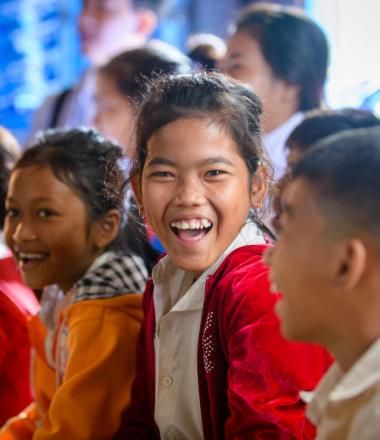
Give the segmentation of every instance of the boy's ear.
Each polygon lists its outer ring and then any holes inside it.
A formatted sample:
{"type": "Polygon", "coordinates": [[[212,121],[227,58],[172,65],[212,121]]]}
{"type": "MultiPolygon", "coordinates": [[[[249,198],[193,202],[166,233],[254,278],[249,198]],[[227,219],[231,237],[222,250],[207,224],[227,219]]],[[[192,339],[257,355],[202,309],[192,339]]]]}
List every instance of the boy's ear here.
{"type": "Polygon", "coordinates": [[[94,242],[95,246],[99,249],[103,249],[113,241],[116,237],[120,229],[121,217],[119,210],[115,209],[109,211],[93,225],[92,234],[93,232],[94,242]]]}
{"type": "Polygon", "coordinates": [[[337,283],[345,287],[345,291],[350,291],[356,288],[365,273],[368,260],[368,254],[367,249],[363,241],[359,239],[352,239],[342,244],[338,257],[339,260],[336,266],[335,275],[334,275],[337,283]]]}
{"type": "Polygon", "coordinates": [[[257,170],[252,180],[250,191],[251,207],[257,209],[262,207],[263,201],[267,193],[269,184],[269,180],[268,169],[262,164],[257,170]]]}

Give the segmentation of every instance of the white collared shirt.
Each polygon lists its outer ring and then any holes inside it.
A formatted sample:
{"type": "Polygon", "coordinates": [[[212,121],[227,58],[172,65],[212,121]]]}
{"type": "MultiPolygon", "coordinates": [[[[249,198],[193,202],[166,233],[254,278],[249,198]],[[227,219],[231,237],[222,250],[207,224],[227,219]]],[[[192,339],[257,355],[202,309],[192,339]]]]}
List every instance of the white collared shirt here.
{"type": "Polygon", "coordinates": [[[274,171],[273,178],[274,181],[278,181],[283,175],[287,166],[287,160],[285,148],[286,140],[292,131],[304,118],[304,113],[298,112],[291,116],[288,120],[268,133],[263,134],[263,144],[270,160],[274,171]]]}
{"type": "Polygon", "coordinates": [[[351,368],[345,375],[338,364],[334,363],[322,379],[316,390],[312,399],[307,408],[307,416],[317,427],[317,440],[329,439],[360,440],[380,440],[380,339],[378,339],[351,368]]]}
{"type": "Polygon", "coordinates": [[[193,273],[186,272],[174,266],[172,262],[168,256],[162,259],[153,271],[155,316],[156,320],[155,350],[156,383],[155,398],[155,420],[160,430],[161,438],[169,440],[194,440],[203,439],[198,380],[197,352],[200,326],[204,299],[206,276],[214,274],[226,256],[236,248],[250,244],[261,244],[265,242],[263,236],[254,223],[249,223],[244,226],[235,240],[213,265],[209,268],[196,280],[193,273]]]}

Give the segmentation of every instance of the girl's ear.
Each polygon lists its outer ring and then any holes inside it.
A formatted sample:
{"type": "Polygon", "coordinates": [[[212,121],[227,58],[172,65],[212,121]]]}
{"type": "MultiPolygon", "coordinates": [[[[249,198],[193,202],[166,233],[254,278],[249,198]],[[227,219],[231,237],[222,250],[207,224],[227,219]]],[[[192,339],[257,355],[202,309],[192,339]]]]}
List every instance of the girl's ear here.
{"type": "Polygon", "coordinates": [[[120,211],[116,209],[112,209],[106,213],[103,217],[96,221],[93,226],[92,231],[94,243],[97,249],[103,249],[113,241],[116,237],[120,229],[121,217],[120,211]]]}
{"type": "Polygon", "coordinates": [[[143,204],[141,190],[141,185],[139,179],[140,178],[136,175],[132,177],[131,176],[131,181],[130,181],[132,189],[139,207],[139,209],[140,211],[143,206],[143,204]]]}
{"type": "Polygon", "coordinates": [[[269,184],[269,180],[268,169],[262,164],[257,170],[252,180],[250,191],[250,195],[251,205],[252,208],[258,209],[262,207],[263,201],[267,193],[269,184]]]}

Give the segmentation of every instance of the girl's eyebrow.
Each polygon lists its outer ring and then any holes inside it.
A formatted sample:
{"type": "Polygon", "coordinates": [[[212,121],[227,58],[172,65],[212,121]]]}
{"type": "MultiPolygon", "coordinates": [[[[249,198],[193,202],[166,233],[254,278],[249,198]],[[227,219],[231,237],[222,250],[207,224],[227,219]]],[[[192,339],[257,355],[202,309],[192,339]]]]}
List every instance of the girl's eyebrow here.
{"type": "Polygon", "coordinates": [[[214,157],[208,158],[202,162],[207,165],[208,164],[222,163],[230,166],[234,166],[234,163],[228,159],[222,156],[218,156],[214,157]]]}
{"type": "Polygon", "coordinates": [[[159,157],[155,157],[149,160],[147,166],[162,165],[174,166],[175,164],[175,162],[168,159],[167,158],[158,156],[159,157]]]}
{"type": "MultiPolygon", "coordinates": [[[[234,166],[234,163],[228,159],[222,156],[214,156],[216,157],[211,157],[201,161],[199,162],[203,165],[207,165],[211,164],[222,163],[230,166],[234,166]]],[[[164,165],[171,166],[175,166],[175,162],[167,158],[158,156],[159,157],[155,157],[148,161],[147,166],[164,165]]]]}

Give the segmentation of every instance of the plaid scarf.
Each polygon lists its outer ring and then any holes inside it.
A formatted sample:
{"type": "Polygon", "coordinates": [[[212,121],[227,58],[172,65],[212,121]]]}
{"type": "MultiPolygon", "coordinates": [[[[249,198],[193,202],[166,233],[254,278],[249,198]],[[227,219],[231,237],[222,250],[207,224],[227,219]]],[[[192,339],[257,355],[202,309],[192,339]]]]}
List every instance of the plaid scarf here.
{"type": "Polygon", "coordinates": [[[86,273],[69,291],[75,291],[72,302],[74,303],[85,300],[90,300],[110,298],[128,293],[135,293],[144,291],[148,275],[144,262],[141,258],[135,255],[119,255],[113,252],[108,252],[97,259],[86,273]]]}
{"type": "MultiPolygon", "coordinates": [[[[49,328],[48,335],[45,341],[45,351],[48,362],[56,371],[56,385],[59,386],[62,382],[68,356],[67,345],[68,330],[64,311],[72,304],[88,300],[107,299],[131,293],[143,293],[148,276],[144,261],[139,257],[135,255],[121,255],[114,252],[107,252],[96,259],[95,261],[85,274],[64,296],[55,294],[56,300],[54,306],[50,304],[50,318],[51,322],[49,328]]],[[[43,320],[47,323],[47,316],[43,316],[43,320]]]]}

